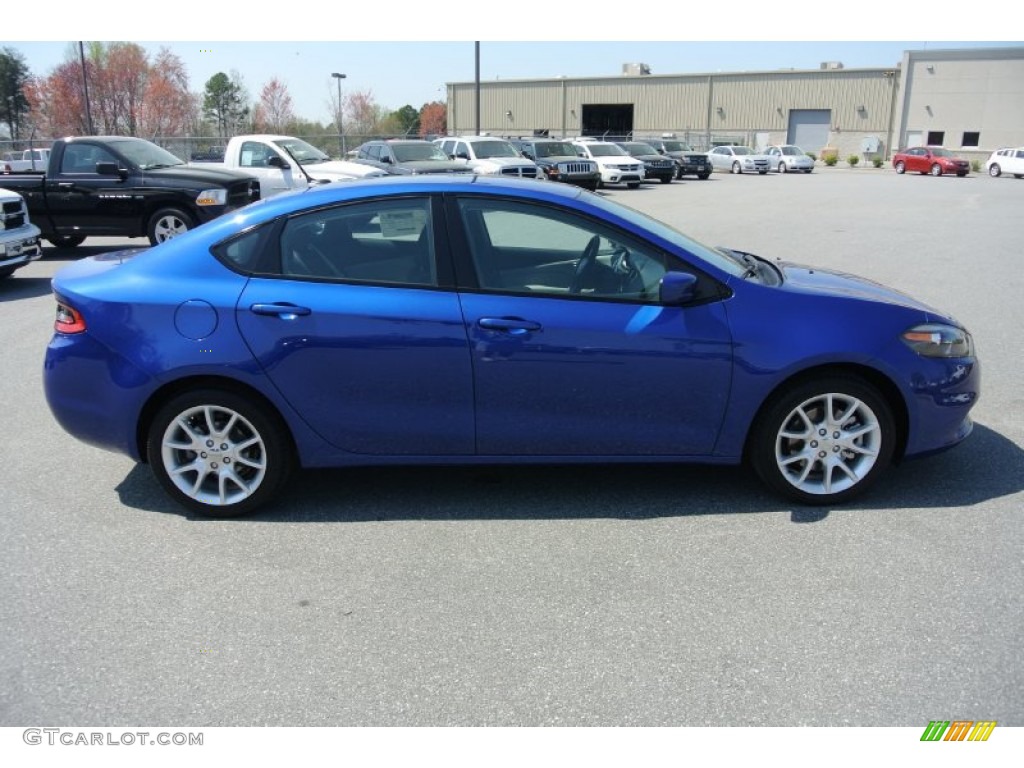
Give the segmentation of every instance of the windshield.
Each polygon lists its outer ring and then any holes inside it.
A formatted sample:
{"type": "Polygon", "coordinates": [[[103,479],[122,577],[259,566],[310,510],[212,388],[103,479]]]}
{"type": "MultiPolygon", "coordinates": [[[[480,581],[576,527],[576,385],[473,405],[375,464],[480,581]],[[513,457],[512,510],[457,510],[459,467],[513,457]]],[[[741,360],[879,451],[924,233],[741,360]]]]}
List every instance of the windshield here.
{"type": "Polygon", "coordinates": [[[622,145],[627,152],[632,155],[647,155],[658,154],[656,150],[651,146],[647,144],[638,142],[630,142],[622,145]]]}
{"type": "Polygon", "coordinates": [[[576,157],[576,152],[571,143],[565,142],[554,142],[552,143],[537,143],[535,147],[536,157],[552,157],[567,156],[576,157]]]}
{"type": "Polygon", "coordinates": [[[509,142],[497,141],[473,142],[472,145],[477,158],[482,159],[501,157],[519,157],[519,155],[513,146],[509,142]]]}
{"type": "Polygon", "coordinates": [[[781,151],[783,155],[792,156],[801,156],[805,154],[799,147],[790,145],[781,147],[781,151]]]}
{"type": "Polygon", "coordinates": [[[110,140],[110,145],[141,170],[149,170],[184,165],[184,162],[163,148],[146,140],[130,138],[110,140]]]}
{"type": "Polygon", "coordinates": [[[279,147],[284,149],[293,156],[296,161],[303,165],[320,163],[331,160],[329,156],[320,150],[301,139],[293,138],[275,140],[273,143],[279,147]]]}
{"type": "Polygon", "coordinates": [[[408,144],[392,144],[391,148],[398,162],[427,161],[434,160],[447,161],[448,157],[437,146],[427,143],[412,143],[408,144]]]}
{"type": "Polygon", "coordinates": [[[732,147],[732,151],[734,155],[749,155],[754,154],[750,148],[744,147],[732,147]]]}
{"type": "Polygon", "coordinates": [[[605,144],[589,143],[585,145],[593,156],[627,156],[626,152],[618,146],[613,144],[605,144]]]}
{"type": "Polygon", "coordinates": [[[742,276],[747,270],[748,265],[732,254],[702,244],[661,221],[622,204],[602,197],[590,202],[627,221],[635,227],[648,230],[653,234],[731,275],[742,276]]]}

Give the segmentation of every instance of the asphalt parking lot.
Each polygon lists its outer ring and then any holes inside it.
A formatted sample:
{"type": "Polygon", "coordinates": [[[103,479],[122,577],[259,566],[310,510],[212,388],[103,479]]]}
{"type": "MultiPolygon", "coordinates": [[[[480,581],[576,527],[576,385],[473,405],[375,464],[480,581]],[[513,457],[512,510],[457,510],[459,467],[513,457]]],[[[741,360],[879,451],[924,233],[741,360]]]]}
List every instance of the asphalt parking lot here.
{"type": "Polygon", "coordinates": [[[306,472],[274,508],[241,520],[216,521],[190,516],[169,501],[147,469],[67,437],[50,416],[41,391],[41,363],[55,314],[47,280],[63,265],[87,254],[144,241],[93,239],[74,251],[47,247],[45,258],[0,283],[0,330],[5,410],[2,467],[0,725],[385,726],[727,726],[924,726],[932,719],[996,720],[1001,725],[1024,725],[1024,516],[1024,394],[1019,382],[1024,345],[1020,246],[1024,180],[917,176],[867,169],[824,169],[805,175],[715,176],[603,193],[668,221],[704,242],[865,275],[952,312],[973,332],[985,374],[974,434],[951,452],[898,466],[862,501],[837,509],[796,508],[771,495],[744,469],[680,467],[394,468],[306,472]]]}

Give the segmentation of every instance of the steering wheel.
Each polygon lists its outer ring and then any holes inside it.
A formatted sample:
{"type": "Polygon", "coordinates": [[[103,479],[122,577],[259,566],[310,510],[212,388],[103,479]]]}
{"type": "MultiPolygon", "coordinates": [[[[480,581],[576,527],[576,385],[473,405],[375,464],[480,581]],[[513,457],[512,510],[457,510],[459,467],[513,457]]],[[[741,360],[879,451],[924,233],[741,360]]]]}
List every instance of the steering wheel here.
{"type": "Polygon", "coordinates": [[[600,235],[594,235],[587,244],[580,258],[577,263],[574,276],[569,288],[569,294],[579,294],[581,291],[586,280],[594,270],[597,263],[597,259],[600,243],[600,235]]]}

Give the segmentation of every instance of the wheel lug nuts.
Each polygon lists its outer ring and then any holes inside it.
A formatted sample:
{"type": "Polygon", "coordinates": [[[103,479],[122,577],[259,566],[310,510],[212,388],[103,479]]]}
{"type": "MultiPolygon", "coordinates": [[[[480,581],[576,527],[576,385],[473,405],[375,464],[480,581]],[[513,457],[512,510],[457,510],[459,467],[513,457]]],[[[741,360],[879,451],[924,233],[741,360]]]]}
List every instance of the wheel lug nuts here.
{"type": "MultiPolygon", "coordinates": [[[[222,444],[221,445],[221,450],[224,451],[228,449],[228,444],[224,443],[222,444]]],[[[838,433],[836,436],[838,437],[838,433]]]]}
{"type": "Polygon", "coordinates": [[[839,433],[838,431],[833,434],[833,438],[835,439],[839,439],[840,437],[840,431],[839,433]]]}
{"type": "Polygon", "coordinates": [[[206,442],[206,446],[210,448],[213,448],[214,446],[214,442],[211,440],[207,440],[206,442]]]}
{"type": "Polygon", "coordinates": [[[834,453],[838,453],[840,450],[839,446],[835,446],[834,445],[833,450],[834,453]]]}
{"type": "Polygon", "coordinates": [[[212,470],[213,469],[217,469],[218,468],[218,464],[215,462],[214,461],[211,465],[212,470]]]}
{"type": "Polygon", "coordinates": [[[818,446],[818,442],[813,440],[810,442],[810,446],[813,448],[817,448],[818,446]]]}
{"type": "Polygon", "coordinates": [[[819,435],[824,436],[828,433],[827,432],[825,429],[820,429],[819,431],[819,435]]]}
{"type": "Polygon", "coordinates": [[[821,451],[819,454],[820,459],[821,458],[825,458],[827,455],[828,454],[824,451],[821,451]]]}
{"type": "Polygon", "coordinates": [[[223,462],[225,465],[229,464],[231,460],[229,457],[225,457],[223,460],[223,462]]]}
{"type": "Polygon", "coordinates": [[[203,452],[200,454],[203,459],[207,458],[207,453],[205,452],[203,452]]]}

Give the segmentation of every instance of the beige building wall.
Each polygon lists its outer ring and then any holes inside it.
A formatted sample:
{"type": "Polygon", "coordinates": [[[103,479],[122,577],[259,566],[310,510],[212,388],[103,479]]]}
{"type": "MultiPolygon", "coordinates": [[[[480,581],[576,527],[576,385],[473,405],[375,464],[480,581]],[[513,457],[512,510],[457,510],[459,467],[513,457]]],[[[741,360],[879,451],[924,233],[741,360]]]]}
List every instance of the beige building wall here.
{"type": "MultiPolygon", "coordinates": [[[[880,153],[886,157],[917,136],[927,137],[928,131],[943,131],[945,145],[959,150],[965,133],[978,132],[977,157],[999,147],[1024,145],[1024,46],[1010,48],[907,52],[901,62],[890,67],[664,75],[628,75],[593,78],[563,78],[489,81],[480,83],[480,132],[515,137],[545,130],[553,136],[580,136],[585,104],[633,105],[633,132],[638,135],[672,132],[701,148],[728,140],[752,145],[782,143],[788,140],[794,110],[828,110],[829,119],[827,145],[836,149],[841,160],[854,153],[866,158],[865,147],[871,137],[880,143],[880,153]]],[[[448,83],[449,133],[471,134],[477,132],[475,83],[448,83]]]]}

